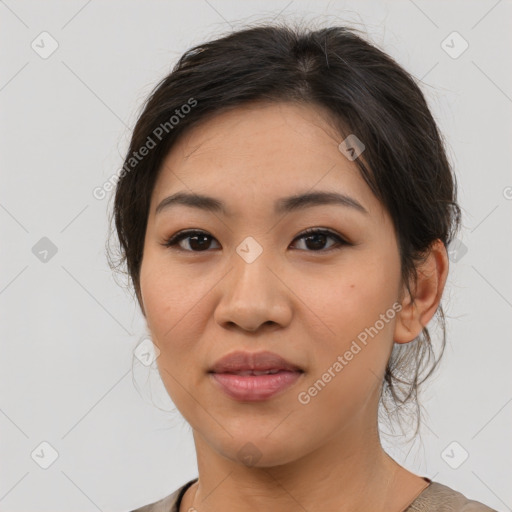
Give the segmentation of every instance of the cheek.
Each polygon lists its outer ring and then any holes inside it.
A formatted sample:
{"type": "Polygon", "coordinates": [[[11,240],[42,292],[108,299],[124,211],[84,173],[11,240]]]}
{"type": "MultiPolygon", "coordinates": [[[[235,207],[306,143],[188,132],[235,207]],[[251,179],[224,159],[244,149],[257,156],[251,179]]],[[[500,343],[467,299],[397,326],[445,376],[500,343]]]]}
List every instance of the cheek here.
{"type": "Polygon", "coordinates": [[[397,299],[399,287],[399,267],[393,256],[378,258],[361,253],[356,255],[344,265],[333,267],[331,271],[321,273],[316,276],[310,273],[307,279],[299,278],[292,280],[298,284],[294,288],[304,305],[310,310],[312,317],[317,316],[317,322],[325,334],[342,339],[352,338],[365,328],[373,324],[383,314],[390,308],[397,299]]]}
{"type": "Polygon", "coordinates": [[[154,337],[153,341],[160,346],[165,345],[167,336],[172,334],[173,330],[171,330],[186,313],[187,309],[187,303],[191,296],[187,288],[184,276],[179,272],[175,272],[169,264],[160,257],[149,252],[145,256],[141,266],[141,274],[140,278],[141,294],[144,305],[148,327],[154,337]]]}
{"type": "Polygon", "coordinates": [[[399,266],[392,252],[388,255],[382,255],[378,262],[373,255],[360,254],[348,263],[345,271],[342,267],[333,268],[332,273],[319,275],[316,279],[309,277],[307,282],[302,282],[298,292],[305,306],[304,313],[309,318],[304,325],[309,330],[308,337],[312,340],[316,340],[314,355],[315,363],[311,380],[329,381],[329,370],[337,376],[332,378],[333,386],[329,384],[330,392],[324,393],[324,399],[334,405],[341,395],[348,401],[359,399],[372,391],[379,383],[377,376],[383,375],[393,344],[393,330],[395,322],[396,312],[393,306],[397,298],[399,279],[399,266]],[[344,359],[342,371],[333,367],[339,355],[344,359]]]}
{"type": "Polygon", "coordinates": [[[170,398],[180,411],[184,412],[190,422],[187,412],[191,406],[189,394],[184,391],[184,387],[194,389],[194,383],[190,381],[198,376],[190,371],[190,362],[201,331],[200,315],[205,313],[201,309],[204,303],[200,299],[206,292],[201,284],[189,277],[183,268],[177,269],[157,257],[152,258],[147,255],[141,267],[141,293],[146,313],[146,321],[153,342],[160,351],[157,364],[162,381],[170,398]]]}
{"type": "Polygon", "coordinates": [[[173,366],[180,364],[181,353],[185,357],[187,351],[193,350],[199,338],[199,334],[208,318],[206,309],[208,301],[207,295],[211,292],[212,284],[208,279],[197,279],[197,272],[192,266],[171,264],[165,256],[148,254],[141,267],[141,293],[146,313],[146,320],[154,342],[159,348],[164,360],[172,361],[173,366]]]}

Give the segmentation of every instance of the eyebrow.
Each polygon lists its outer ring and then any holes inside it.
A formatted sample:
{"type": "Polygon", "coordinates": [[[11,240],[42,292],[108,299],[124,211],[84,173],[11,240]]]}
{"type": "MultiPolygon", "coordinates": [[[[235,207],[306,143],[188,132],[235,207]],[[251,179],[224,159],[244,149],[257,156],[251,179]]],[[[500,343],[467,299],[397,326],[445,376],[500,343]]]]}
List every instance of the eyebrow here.
{"type": "MultiPolygon", "coordinates": [[[[361,213],[368,214],[368,211],[355,199],[345,194],[335,192],[323,191],[317,191],[298,194],[277,200],[275,204],[274,213],[281,214],[303,210],[307,208],[322,205],[330,205],[334,204],[352,208],[361,213]]],[[[226,216],[234,216],[231,212],[227,211],[225,204],[220,200],[209,196],[184,192],[178,192],[163,199],[156,208],[155,215],[176,205],[181,205],[215,213],[220,213],[226,216]]]]}

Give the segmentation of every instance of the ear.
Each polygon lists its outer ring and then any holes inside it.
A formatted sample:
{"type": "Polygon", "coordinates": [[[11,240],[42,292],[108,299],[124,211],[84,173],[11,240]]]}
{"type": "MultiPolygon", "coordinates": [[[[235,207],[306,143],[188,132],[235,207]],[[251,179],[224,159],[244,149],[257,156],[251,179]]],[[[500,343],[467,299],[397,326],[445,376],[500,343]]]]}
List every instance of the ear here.
{"type": "Polygon", "coordinates": [[[146,318],[146,316],[143,298],[142,295],[140,288],[140,286],[139,286],[135,288],[136,296],[142,315],[146,318]]]}
{"type": "Polygon", "coordinates": [[[407,343],[414,340],[418,336],[434,315],[440,302],[448,274],[449,262],[446,249],[442,241],[438,238],[432,245],[426,260],[417,267],[418,276],[416,285],[412,291],[413,295],[413,301],[404,286],[403,294],[405,297],[401,303],[402,308],[397,315],[393,338],[396,343],[407,343]]]}

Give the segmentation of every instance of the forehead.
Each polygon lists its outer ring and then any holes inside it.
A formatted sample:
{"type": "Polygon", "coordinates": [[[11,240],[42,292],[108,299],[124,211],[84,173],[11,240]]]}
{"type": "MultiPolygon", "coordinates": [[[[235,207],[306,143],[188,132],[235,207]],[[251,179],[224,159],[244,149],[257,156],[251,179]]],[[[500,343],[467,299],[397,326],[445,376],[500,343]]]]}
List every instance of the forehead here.
{"type": "Polygon", "coordinates": [[[153,193],[152,210],[167,196],[178,191],[206,194],[221,198],[229,205],[232,198],[234,209],[241,208],[249,201],[265,203],[269,206],[281,197],[318,189],[335,191],[355,197],[368,211],[379,207],[377,201],[360,175],[356,164],[345,157],[338,148],[342,137],[329,121],[326,112],[317,107],[286,103],[258,104],[245,105],[217,115],[192,128],[180,138],[163,161],[153,193]]]}

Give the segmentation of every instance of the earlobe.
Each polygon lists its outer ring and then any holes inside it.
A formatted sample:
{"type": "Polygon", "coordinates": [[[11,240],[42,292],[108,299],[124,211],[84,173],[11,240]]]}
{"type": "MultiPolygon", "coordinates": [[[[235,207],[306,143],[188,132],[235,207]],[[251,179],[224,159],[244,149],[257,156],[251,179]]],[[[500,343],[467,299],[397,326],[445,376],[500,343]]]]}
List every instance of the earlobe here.
{"type": "Polygon", "coordinates": [[[402,309],[398,314],[393,338],[396,343],[407,343],[412,341],[418,336],[434,315],[439,305],[447,278],[449,263],[446,249],[442,241],[438,239],[432,245],[426,260],[417,267],[417,281],[412,292],[414,301],[408,293],[402,303],[402,309]]]}
{"type": "Polygon", "coordinates": [[[137,299],[142,315],[146,318],[145,308],[144,306],[144,302],[140,288],[139,287],[136,291],[136,295],[137,299]]]}
{"type": "Polygon", "coordinates": [[[415,322],[417,315],[417,309],[415,304],[411,302],[411,298],[408,294],[407,298],[402,301],[401,305],[402,307],[400,311],[397,315],[396,320],[393,339],[395,343],[407,343],[414,340],[419,333],[418,330],[418,326],[415,322]]]}

